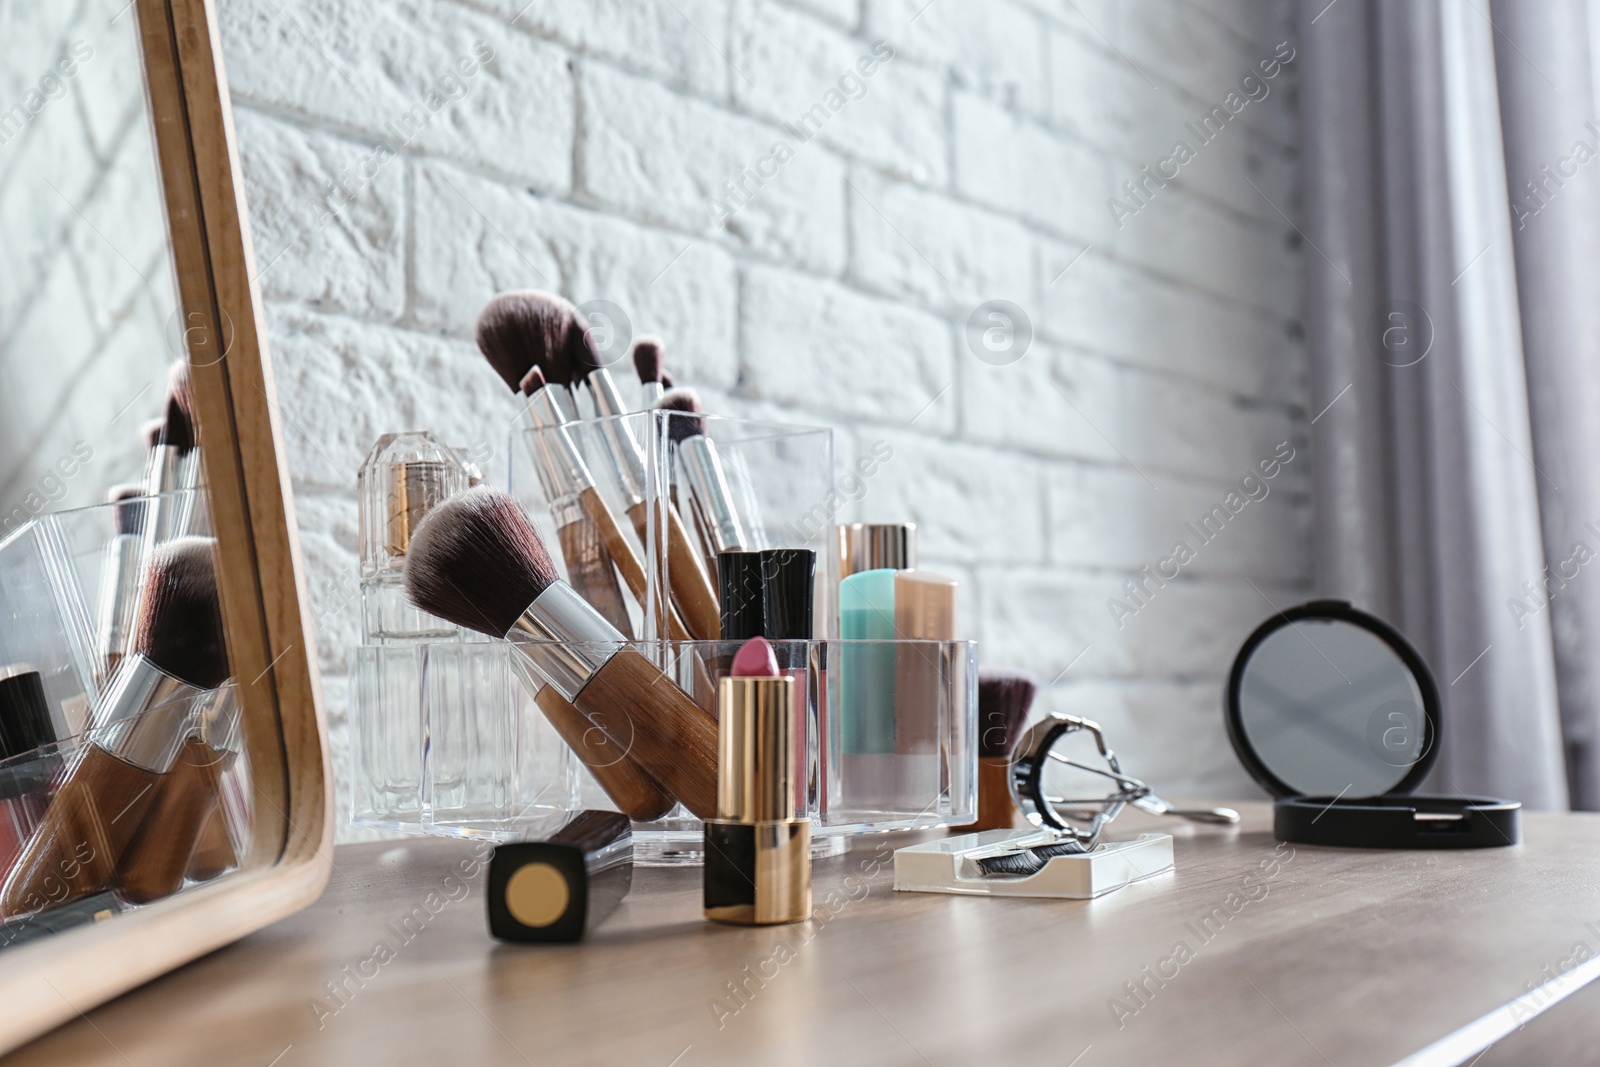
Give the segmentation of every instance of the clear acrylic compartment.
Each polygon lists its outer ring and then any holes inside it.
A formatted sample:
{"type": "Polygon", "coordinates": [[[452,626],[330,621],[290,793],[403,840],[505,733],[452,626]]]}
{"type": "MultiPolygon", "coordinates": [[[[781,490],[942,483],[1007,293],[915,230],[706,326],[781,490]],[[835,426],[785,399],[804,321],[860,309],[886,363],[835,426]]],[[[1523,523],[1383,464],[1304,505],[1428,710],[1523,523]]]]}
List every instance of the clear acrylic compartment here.
{"type": "MultiPolygon", "coordinates": [[[[14,862],[38,825],[51,825],[56,792],[85,756],[97,735],[94,721],[99,695],[111,680],[125,648],[107,640],[107,622],[115,616],[129,623],[137,607],[138,582],[150,545],[142,533],[120,529],[118,520],[163,512],[192,516],[191,528],[208,529],[203,491],[181,490],[128,502],[73,509],[39,516],[0,540],[0,674],[39,672],[52,740],[0,762],[0,853],[0,869],[14,862]],[[113,603],[127,603],[122,614],[111,610],[113,603]],[[132,595],[127,602],[116,599],[119,591],[132,595]]],[[[171,832],[149,840],[163,853],[161,877],[145,884],[163,895],[209,881],[237,868],[249,851],[253,831],[252,788],[248,759],[232,718],[217,711],[235,706],[231,684],[216,696],[210,719],[181,743],[170,771],[133,799],[151,806],[199,796],[203,802],[179,805],[200,818],[182,856],[174,852],[171,832]]],[[[64,871],[40,892],[41,911],[0,924],[0,947],[19,943],[144,901],[128,891],[120,863],[117,875],[83,900],[61,900],[51,895],[77,873],[64,871]]]]}
{"type": "Polygon", "coordinates": [[[501,840],[535,837],[557,824],[564,813],[581,808],[577,760],[547,722],[512,669],[510,645],[496,641],[454,642],[357,646],[353,711],[352,822],[369,828],[501,840]]]}
{"type": "MultiPolygon", "coordinates": [[[[357,653],[355,821],[360,825],[412,832],[509,840],[536,835],[563,811],[581,807],[616,808],[586,772],[578,782],[579,765],[534,704],[536,672],[512,665],[524,652],[507,642],[430,646],[362,646],[357,653]],[[381,691],[385,664],[404,678],[416,672],[427,680],[406,716],[370,698],[381,691]],[[472,657],[487,673],[467,682],[462,661],[472,657]]],[[[797,809],[812,817],[821,853],[842,851],[851,835],[970,823],[976,813],[976,645],[968,641],[774,641],[777,660],[797,682],[797,809]],[[865,733],[891,738],[882,751],[862,752],[855,741],[862,719],[881,725],[865,733]],[[873,667],[890,673],[865,704],[858,694],[868,690],[852,679],[873,667]]],[[[633,643],[711,717],[717,714],[716,689],[742,642],[633,643]]],[[[699,863],[703,848],[701,822],[680,808],[661,820],[636,825],[647,846],[639,852],[639,863],[659,865],[699,863]]]]}

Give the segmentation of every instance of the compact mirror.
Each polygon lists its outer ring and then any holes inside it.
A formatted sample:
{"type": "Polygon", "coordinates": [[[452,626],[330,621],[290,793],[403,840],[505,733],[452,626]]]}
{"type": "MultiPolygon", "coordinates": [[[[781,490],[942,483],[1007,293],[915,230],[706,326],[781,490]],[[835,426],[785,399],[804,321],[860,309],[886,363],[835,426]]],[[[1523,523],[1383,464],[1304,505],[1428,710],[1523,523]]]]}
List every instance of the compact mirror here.
{"type": "Polygon", "coordinates": [[[1432,706],[1438,699],[1406,654],[1411,650],[1348,618],[1312,616],[1273,627],[1242,660],[1237,683],[1237,731],[1260,764],[1259,773],[1274,780],[1276,794],[1370,797],[1409,789],[1431,763],[1433,732],[1432,706]]]}
{"type": "Polygon", "coordinates": [[[1514,802],[1458,797],[1408,797],[1436,761],[1439,732],[1439,693],[1427,665],[1400,633],[1377,618],[1340,601],[1316,601],[1277,614],[1249,636],[1234,663],[1227,691],[1226,726],[1236,753],[1252,777],[1277,799],[1275,825],[1279,839],[1360,847],[1473,847],[1516,843],[1514,802]]]}

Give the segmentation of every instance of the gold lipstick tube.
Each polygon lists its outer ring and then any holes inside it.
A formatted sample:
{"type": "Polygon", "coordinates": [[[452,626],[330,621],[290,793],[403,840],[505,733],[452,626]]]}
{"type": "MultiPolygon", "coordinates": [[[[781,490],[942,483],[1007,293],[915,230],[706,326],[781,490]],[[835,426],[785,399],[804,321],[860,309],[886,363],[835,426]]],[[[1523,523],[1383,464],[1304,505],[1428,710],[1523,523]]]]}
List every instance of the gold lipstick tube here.
{"type": "Polygon", "coordinates": [[[716,819],[705,821],[704,915],[714,921],[744,925],[765,925],[804,921],[811,913],[810,819],[797,814],[794,780],[793,680],[786,677],[727,677],[719,683],[720,736],[716,819]]]}

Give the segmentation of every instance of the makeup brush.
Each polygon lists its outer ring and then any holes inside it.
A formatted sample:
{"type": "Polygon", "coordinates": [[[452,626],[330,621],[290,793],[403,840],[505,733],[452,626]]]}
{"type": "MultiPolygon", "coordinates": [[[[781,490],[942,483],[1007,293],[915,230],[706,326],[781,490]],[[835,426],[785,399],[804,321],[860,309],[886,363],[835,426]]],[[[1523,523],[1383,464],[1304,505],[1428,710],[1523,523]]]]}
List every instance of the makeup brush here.
{"type": "Polygon", "coordinates": [[[198,486],[200,469],[195,428],[190,401],[190,389],[187,364],[180,361],[174,364],[170,375],[165,414],[156,444],[147,457],[146,495],[162,498],[149,503],[146,519],[146,538],[151,547],[188,534],[194,511],[194,489],[198,486]]]}
{"type": "Polygon", "coordinates": [[[106,547],[102,566],[97,628],[99,671],[102,682],[111,675],[128,651],[137,604],[148,499],[145,495],[145,485],[125,484],[114,487],[107,496],[112,507],[113,535],[106,547]]]}
{"type": "Polygon", "coordinates": [[[112,887],[113,875],[153,802],[162,776],[170,770],[186,738],[206,717],[229,673],[213,559],[215,542],[205,538],[180,538],[159,547],[148,561],[131,655],[124,660],[100,696],[87,743],[79,752],[39,826],[0,891],[0,914],[8,917],[67,902],[112,887]]]}
{"type": "Polygon", "coordinates": [[[978,727],[979,766],[977,819],[973,824],[953,830],[960,833],[1013,827],[1017,810],[1009,788],[1011,750],[1023,731],[1037,690],[1037,684],[1030,676],[1018,672],[994,670],[981,672],[978,681],[978,727]]]}
{"type": "Polygon", "coordinates": [[[707,425],[697,393],[688,389],[675,389],[663,396],[657,406],[664,410],[680,412],[669,419],[668,434],[677,451],[679,466],[683,470],[694,506],[702,518],[716,555],[730,551],[751,551],[759,547],[741,518],[716,445],[707,434],[707,425]]]}
{"type": "Polygon", "coordinates": [[[172,895],[180,888],[208,821],[220,810],[221,778],[238,756],[238,704],[232,688],[208,707],[196,733],[185,739],[171,766],[153,788],[154,797],[137,834],[124,851],[115,878],[122,897],[133,903],[147,903],[172,895]]]}
{"type": "MultiPolygon", "coordinates": [[[[593,437],[610,482],[621,492],[624,508],[642,544],[650,544],[650,509],[644,495],[646,483],[644,456],[628,425],[618,417],[627,414],[608,371],[600,368],[581,315],[569,302],[554,294],[524,291],[498,295],[479,317],[479,343],[498,368],[532,364],[540,370],[546,382],[545,397],[562,395],[561,385],[582,378],[590,391],[598,417],[593,437]],[[564,334],[558,325],[565,320],[564,334]]],[[[718,614],[714,591],[690,548],[681,521],[669,507],[664,554],[676,616],[668,611],[664,626],[672,640],[716,638],[718,614]]],[[[605,541],[632,592],[645,604],[645,589],[637,583],[618,545],[605,541]]],[[[541,428],[553,425],[547,408],[567,416],[559,401],[542,403],[530,403],[528,412],[541,428]]],[[[569,466],[555,445],[548,461],[564,472],[569,466]]],[[[603,537],[609,533],[597,519],[603,537]]]]}
{"type": "Polygon", "coordinates": [[[667,387],[663,381],[663,371],[664,355],[662,341],[655,336],[642,336],[633,343],[631,355],[640,383],[640,409],[650,409],[661,396],[667,387]]]}
{"type": "MultiPolygon", "coordinates": [[[[650,503],[644,498],[647,486],[645,454],[628,423],[620,418],[628,412],[610,370],[602,364],[589,330],[583,328],[579,342],[570,346],[571,370],[575,384],[587,388],[597,416],[599,431],[625,499],[625,509],[642,543],[650,543],[650,503]]],[[[693,549],[680,515],[669,503],[665,509],[666,537],[655,546],[657,558],[664,556],[672,600],[690,634],[697,640],[716,640],[720,629],[720,613],[714,586],[693,549]]],[[[574,323],[581,327],[583,322],[574,309],[574,323]]]]}
{"type": "Polygon", "coordinates": [[[652,663],[624,642],[623,637],[566,583],[560,580],[543,542],[514,500],[502,492],[479,486],[433,509],[415,533],[405,575],[408,594],[418,607],[470,629],[511,641],[524,663],[578,712],[578,722],[551,721],[583,758],[586,735],[596,730],[628,760],[592,770],[609,793],[608,775],[622,768],[646,774],[702,820],[716,817],[717,723],[652,663]]]}
{"type": "MultiPolygon", "coordinates": [[[[580,454],[574,464],[575,444],[570,452],[558,438],[569,437],[557,406],[549,428],[539,428],[539,415],[533,411],[532,399],[538,394],[550,399],[551,390],[537,365],[528,370],[521,383],[522,392],[530,401],[528,412],[536,428],[529,438],[532,455],[557,532],[570,583],[625,636],[632,638],[631,622],[614,567],[615,561],[589,512],[605,505],[599,497],[580,454]],[[584,492],[595,492],[595,499],[585,499],[584,492]]],[[[605,528],[615,532],[618,524],[605,507],[605,528]]],[[[624,545],[628,567],[636,562],[630,545],[624,545]]],[[[638,565],[637,580],[644,584],[642,564],[638,565]]]]}
{"type": "MultiPolygon", "coordinates": [[[[568,528],[572,514],[582,513],[592,531],[574,531],[572,535],[596,538],[641,606],[648,607],[649,585],[644,566],[598,489],[597,483],[571,436],[569,424],[552,395],[554,388],[545,382],[541,368],[534,365],[522,381],[528,401],[526,411],[535,430],[534,441],[541,454],[541,465],[546,471],[545,488],[558,529],[568,528]]],[[[657,618],[665,617],[664,625],[671,640],[686,640],[689,636],[681,621],[657,599],[657,618]]],[[[625,636],[630,636],[626,627],[611,620],[625,636]]],[[[583,573],[579,580],[587,581],[591,575],[583,573]]],[[[587,594],[592,590],[580,586],[580,591],[587,594]]]]}
{"type": "Polygon", "coordinates": [[[477,321],[475,335],[480,351],[513,392],[521,391],[523,379],[532,367],[539,365],[547,382],[558,387],[552,395],[560,409],[569,421],[576,421],[578,414],[571,391],[571,348],[578,343],[574,324],[578,315],[576,308],[558,295],[532,290],[517,290],[499,293],[484,306],[477,321]]]}

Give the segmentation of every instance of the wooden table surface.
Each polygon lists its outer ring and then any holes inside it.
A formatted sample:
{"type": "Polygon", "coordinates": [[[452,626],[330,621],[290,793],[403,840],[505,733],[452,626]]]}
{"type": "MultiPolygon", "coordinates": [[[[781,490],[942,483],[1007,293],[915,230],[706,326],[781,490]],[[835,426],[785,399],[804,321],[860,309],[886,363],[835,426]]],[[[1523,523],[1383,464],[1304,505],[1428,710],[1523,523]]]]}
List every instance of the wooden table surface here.
{"type": "Polygon", "coordinates": [[[1435,1046],[1412,1063],[1460,1063],[1498,1039],[1479,1064],[1579,1062],[1595,1045],[1600,984],[1570,997],[1508,1037],[1494,1019],[1524,1022],[1547,996],[1526,991],[1553,978],[1569,994],[1591,976],[1562,966],[1600,952],[1600,816],[1527,814],[1521,848],[1438,852],[1363,852],[1275,844],[1266,805],[1249,805],[1241,829],[1217,829],[1129,814],[1115,824],[1116,836],[1159,826],[1177,836],[1177,870],[1093,901],[1010,900],[892,892],[892,849],[910,838],[859,839],[851,853],[815,864],[816,916],[807,924],[751,929],[716,926],[701,920],[699,869],[640,869],[626,904],[587,944],[550,947],[500,945],[486,936],[481,874],[463,881],[453,872],[482,853],[471,842],[425,840],[340,847],[329,891],[315,907],[107,1005],[20,1050],[8,1063],[98,1065],[246,1064],[261,1067],[312,1065],[617,1064],[675,1067],[718,1064],[935,1065],[1007,1062],[1083,1067],[1111,1064],[1393,1064],[1435,1046]],[[1488,1015],[1475,1041],[1437,1042],[1488,1015]]]}

